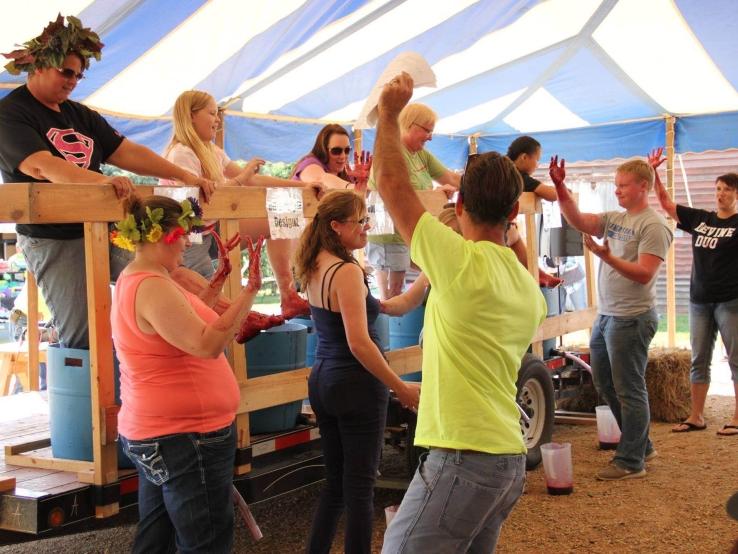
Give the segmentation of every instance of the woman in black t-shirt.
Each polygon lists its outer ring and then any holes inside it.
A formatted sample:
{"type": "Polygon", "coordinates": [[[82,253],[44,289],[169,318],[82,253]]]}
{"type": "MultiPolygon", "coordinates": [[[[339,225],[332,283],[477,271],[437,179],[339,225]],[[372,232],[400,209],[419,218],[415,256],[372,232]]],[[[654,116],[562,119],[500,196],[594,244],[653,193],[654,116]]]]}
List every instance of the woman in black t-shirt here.
{"type": "MultiPolygon", "coordinates": [[[[693,264],[690,285],[690,340],[692,352],[692,365],[690,374],[692,403],[689,418],[672,428],[672,432],[687,432],[707,429],[703,413],[710,380],[710,365],[717,333],[719,331],[727,352],[737,399],[738,391],[738,173],[729,173],[716,178],[716,211],[697,209],[674,203],[655,172],[655,187],[658,199],[665,212],[677,222],[678,227],[692,235],[693,264]]],[[[738,400],[733,417],[716,434],[724,436],[738,436],[738,400]]],[[[662,147],[649,154],[649,161],[655,170],[664,160],[662,147]]]]}

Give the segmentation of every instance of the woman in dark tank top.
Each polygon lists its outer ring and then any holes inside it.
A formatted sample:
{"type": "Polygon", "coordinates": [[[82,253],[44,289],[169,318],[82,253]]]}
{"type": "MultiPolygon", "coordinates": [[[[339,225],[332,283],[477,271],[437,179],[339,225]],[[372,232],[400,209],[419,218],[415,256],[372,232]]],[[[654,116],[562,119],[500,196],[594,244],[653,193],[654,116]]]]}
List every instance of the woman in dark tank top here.
{"type": "Polygon", "coordinates": [[[329,553],[341,512],[346,511],[345,553],[371,552],[373,510],[373,490],[382,447],[389,389],[393,389],[404,406],[416,409],[419,401],[419,385],[404,382],[393,372],[382,354],[374,324],[379,312],[379,302],[369,292],[365,273],[352,255],[352,251],[363,248],[367,241],[368,221],[364,199],[351,191],[333,191],[320,202],[314,220],[304,231],[295,258],[296,277],[307,293],[318,339],[316,357],[309,380],[309,398],[320,429],[326,469],[326,483],[316,511],[307,547],[309,553],[329,553]]]}

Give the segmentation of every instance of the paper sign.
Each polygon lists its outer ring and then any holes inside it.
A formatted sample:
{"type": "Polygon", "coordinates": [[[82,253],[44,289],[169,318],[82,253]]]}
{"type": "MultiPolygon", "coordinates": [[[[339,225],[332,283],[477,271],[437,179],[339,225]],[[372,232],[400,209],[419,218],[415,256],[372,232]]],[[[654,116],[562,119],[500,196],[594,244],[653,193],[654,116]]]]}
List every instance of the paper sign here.
{"type": "Polygon", "coordinates": [[[420,54],[413,52],[403,52],[394,58],[385,69],[375,84],[364,105],[354,125],[354,129],[364,129],[374,127],[378,118],[377,107],[383,86],[405,70],[413,79],[415,89],[422,86],[431,87],[436,87],[436,77],[427,61],[420,54]]]}
{"type": "Polygon", "coordinates": [[[542,202],[543,222],[544,229],[562,228],[562,218],[558,202],[542,202]]]}
{"type": "Polygon", "coordinates": [[[303,214],[302,188],[296,187],[286,188],[266,188],[266,207],[271,239],[294,239],[299,238],[305,226],[305,220],[303,214]]]}
{"type": "Polygon", "coordinates": [[[370,222],[371,226],[367,235],[386,235],[395,233],[394,225],[378,192],[376,191],[369,191],[367,198],[367,214],[370,218],[370,222]]]}

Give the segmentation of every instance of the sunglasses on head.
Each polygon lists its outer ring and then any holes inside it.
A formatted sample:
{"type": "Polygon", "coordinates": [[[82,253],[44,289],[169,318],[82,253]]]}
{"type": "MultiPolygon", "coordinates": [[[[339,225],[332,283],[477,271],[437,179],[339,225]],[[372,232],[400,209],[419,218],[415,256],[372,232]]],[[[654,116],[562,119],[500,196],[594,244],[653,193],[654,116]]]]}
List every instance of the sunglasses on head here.
{"type": "Polygon", "coordinates": [[[84,78],[84,73],[78,73],[74,70],[70,68],[55,68],[60,74],[62,76],[67,79],[73,79],[80,80],[84,78]]]}
{"type": "Polygon", "coordinates": [[[343,153],[347,155],[351,152],[351,147],[333,147],[329,149],[330,154],[336,156],[341,155],[339,154],[343,153]]]}

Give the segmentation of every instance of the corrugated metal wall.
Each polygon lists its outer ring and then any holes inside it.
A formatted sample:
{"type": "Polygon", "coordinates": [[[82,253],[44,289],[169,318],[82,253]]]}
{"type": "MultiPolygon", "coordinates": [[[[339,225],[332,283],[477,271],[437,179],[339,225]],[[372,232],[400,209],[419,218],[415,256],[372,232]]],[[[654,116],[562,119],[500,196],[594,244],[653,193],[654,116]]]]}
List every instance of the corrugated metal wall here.
{"type": "MultiPolygon", "coordinates": [[[[694,154],[690,153],[682,155],[682,160],[693,207],[711,210],[715,209],[714,191],[716,177],[729,172],[738,172],[738,148],[725,151],[694,154]]],[[[677,314],[688,314],[689,286],[692,258],[690,236],[677,230],[675,239],[676,257],[676,300],[677,314]]],[[[595,183],[594,187],[600,187],[608,181],[612,182],[616,167],[625,160],[620,159],[601,162],[570,164],[567,168],[567,181],[582,179],[595,183]]],[[[687,192],[679,160],[675,158],[675,199],[677,203],[688,205],[687,192]]],[[[666,315],[666,268],[663,264],[656,284],[658,310],[660,314],[666,315]]],[[[536,173],[536,177],[545,182],[551,181],[544,169],[536,173]]],[[[665,163],[661,169],[662,179],[666,184],[665,163]]],[[[660,210],[654,194],[651,205],[660,210]]],[[[546,155],[555,154],[546,152],[546,155]]]]}

